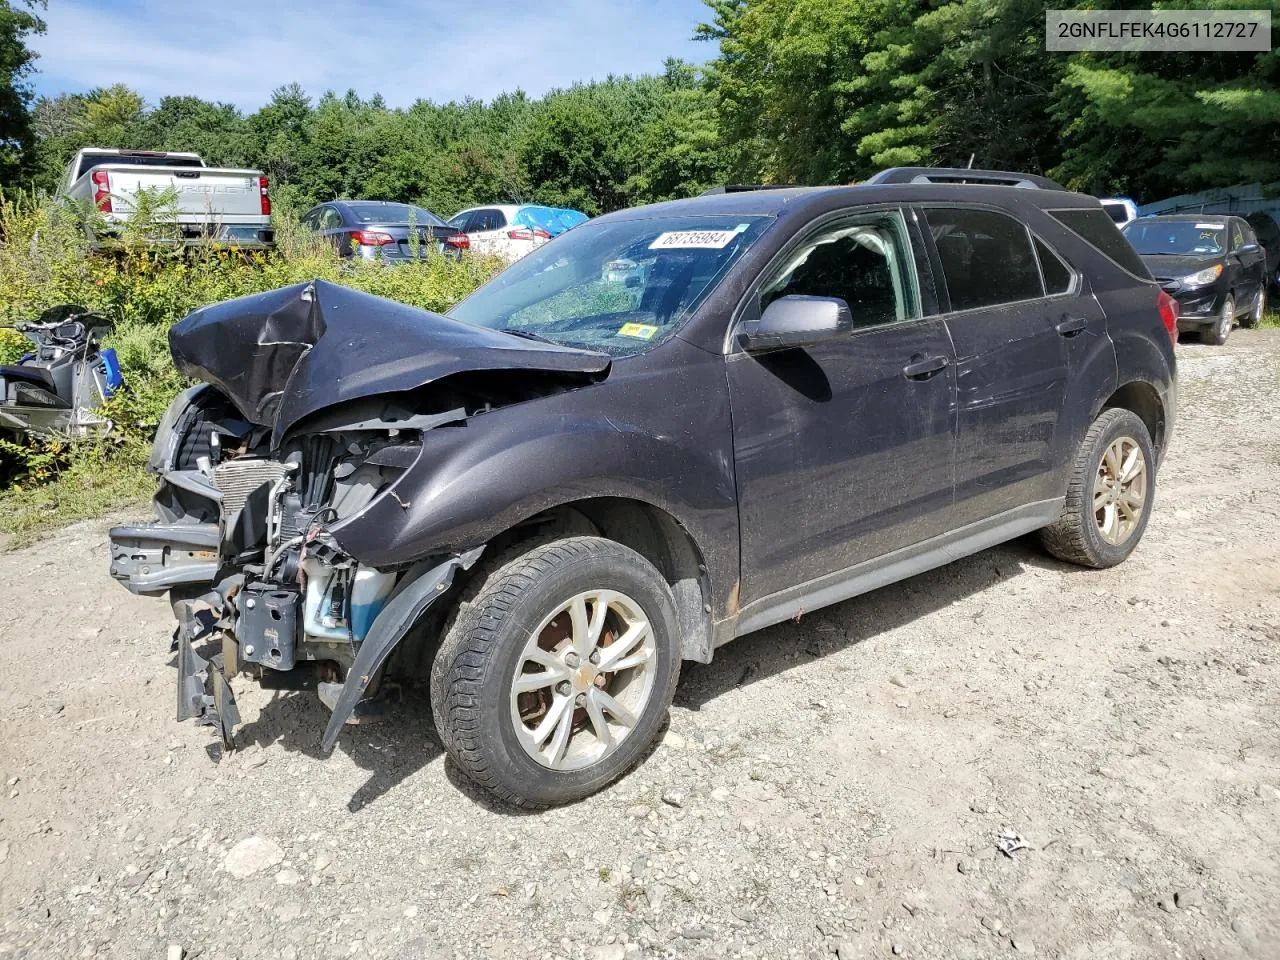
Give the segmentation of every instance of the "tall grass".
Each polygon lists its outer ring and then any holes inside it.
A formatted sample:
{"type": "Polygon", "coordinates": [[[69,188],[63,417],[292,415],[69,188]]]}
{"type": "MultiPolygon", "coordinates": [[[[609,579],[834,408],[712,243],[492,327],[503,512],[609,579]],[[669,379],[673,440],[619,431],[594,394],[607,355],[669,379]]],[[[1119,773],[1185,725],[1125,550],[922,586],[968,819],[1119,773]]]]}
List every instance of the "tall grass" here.
{"type": "MultiPolygon", "coordinates": [[[[118,352],[127,389],[107,403],[106,412],[118,425],[111,437],[94,441],[34,440],[0,436],[0,473],[9,480],[0,490],[0,531],[24,541],[53,526],[99,515],[140,496],[152,486],[143,468],[156,422],[184,382],[171,363],[167,345],[167,328],[194,310],[207,304],[319,278],[434,311],[445,310],[491,276],[500,265],[493,259],[467,256],[460,262],[438,256],[393,267],[377,262],[340,259],[331,247],[303,229],[287,211],[276,213],[277,249],[267,254],[208,244],[180,250],[146,244],[152,211],[136,219],[109,251],[94,250],[80,214],[43,195],[18,195],[0,199],[0,325],[32,319],[49,306],[72,302],[97,312],[115,323],[106,343],[118,352]]],[[[30,345],[13,331],[0,330],[0,362],[14,362],[30,345]]]]}

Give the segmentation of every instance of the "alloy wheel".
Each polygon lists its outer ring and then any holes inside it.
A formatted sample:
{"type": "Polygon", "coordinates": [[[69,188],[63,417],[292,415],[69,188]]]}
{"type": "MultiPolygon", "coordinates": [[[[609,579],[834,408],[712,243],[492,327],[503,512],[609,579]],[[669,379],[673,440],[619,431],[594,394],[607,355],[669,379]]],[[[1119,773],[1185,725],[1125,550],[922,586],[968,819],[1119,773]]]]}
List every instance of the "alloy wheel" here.
{"type": "Polygon", "coordinates": [[[603,588],[576,594],[544,619],[525,644],[515,670],[510,689],[510,716],[517,738],[528,755],[540,765],[559,771],[577,770],[596,763],[613,753],[639,722],[655,686],[656,644],[651,622],[637,602],[623,593],[603,588]]]}
{"type": "Polygon", "coordinates": [[[1109,444],[1100,462],[1095,480],[1093,503],[1095,520],[1099,533],[1106,542],[1113,545],[1123,544],[1137,529],[1146,505],[1148,485],[1147,464],[1141,448],[1135,440],[1127,436],[1119,436],[1109,444]]]}
{"type": "Polygon", "coordinates": [[[1218,341],[1221,343],[1226,341],[1230,334],[1234,323],[1234,314],[1235,310],[1234,303],[1229,297],[1224,304],[1221,316],[1218,322],[1218,341]]]}

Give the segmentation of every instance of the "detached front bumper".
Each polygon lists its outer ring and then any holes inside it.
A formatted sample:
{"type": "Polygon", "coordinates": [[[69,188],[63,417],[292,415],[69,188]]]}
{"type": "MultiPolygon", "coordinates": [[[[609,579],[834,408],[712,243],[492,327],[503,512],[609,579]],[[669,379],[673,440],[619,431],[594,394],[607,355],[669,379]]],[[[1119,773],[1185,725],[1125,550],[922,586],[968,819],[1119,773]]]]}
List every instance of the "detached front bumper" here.
{"type": "MultiPolygon", "coordinates": [[[[131,593],[154,596],[176,587],[183,588],[172,602],[178,624],[173,637],[177,658],[177,718],[215,727],[224,745],[230,748],[240,717],[229,681],[246,665],[264,670],[264,686],[303,689],[315,680],[317,663],[294,658],[299,645],[308,641],[296,612],[297,598],[280,587],[263,594],[263,583],[246,583],[243,574],[219,577],[219,532],[217,524],[157,524],[115,527],[111,532],[111,572],[131,593]]],[[[430,565],[423,562],[405,573],[358,646],[342,683],[326,683],[322,700],[333,712],[322,739],[325,752],[332,750],[344,725],[369,710],[373,701],[365,696],[396,647],[428,608],[447,591],[458,571],[471,568],[485,548],[480,547],[430,565]]]]}
{"type": "Polygon", "coordinates": [[[176,634],[178,679],[176,720],[196,720],[198,724],[213,726],[218,732],[224,747],[231,748],[233,730],[240,722],[240,717],[231,688],[224,672],[224,655],[220,653],[206,661],[197,654],[186,631],[180,627],[176,634]]]}
{"type": "Polygon", "coordinates": [[[117,526],[110,530],[111,554],[110,573],[132,593],[140,595],[159,595],[176,586],[212,583],[218,571],[219,527],[215,524],[179,524],[154,523],[134,526],[117,526]]]}

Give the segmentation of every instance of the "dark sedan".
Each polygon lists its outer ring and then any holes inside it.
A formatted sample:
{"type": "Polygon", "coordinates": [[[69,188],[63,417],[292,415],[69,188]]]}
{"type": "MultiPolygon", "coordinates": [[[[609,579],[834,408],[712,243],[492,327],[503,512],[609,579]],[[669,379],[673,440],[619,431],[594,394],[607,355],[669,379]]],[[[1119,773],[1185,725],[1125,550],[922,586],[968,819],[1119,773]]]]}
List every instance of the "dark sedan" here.
{"type": "Polygon", "coordinates": [[[340,256],[349,258],[380,259],[390,262],[413,260],[434,252],[457,257],[470,246],[467,235],[456,230],[428,209],[407,204],[379,201],[339,200],[321,204],[308,211],[302,219],[303,225],[334,242],[340,256]]]}
{"type": "Polygon", "coordinates": [[[1122,231],[1164,290],[1176,298],[1180,306],[1179,329],[1198,332],[1203,342],[1218,345],[1225,343],[1236,321],[1249,328],[1260,321],[1266,308],[1266,255],[1249,224],[1240,217],[1202,214],[1191,214],[1140,218],[1127,224],[1122,231]]]}

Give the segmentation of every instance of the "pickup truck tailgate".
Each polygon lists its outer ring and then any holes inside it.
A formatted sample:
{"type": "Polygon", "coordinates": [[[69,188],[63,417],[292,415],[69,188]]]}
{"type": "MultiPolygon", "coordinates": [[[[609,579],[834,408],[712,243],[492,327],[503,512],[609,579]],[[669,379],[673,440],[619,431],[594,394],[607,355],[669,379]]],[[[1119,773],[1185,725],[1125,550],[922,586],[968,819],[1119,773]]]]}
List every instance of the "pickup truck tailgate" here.
{"type": "Polygon", "coordinates": [[[177,214],[204,217],[227,224],[260,222],[263,215],[259,176],[256,171],[183,167],[144,167],[112,164],[96,167],[109,173],[110,194],[129,206],[130,197],[143,190],[162,192],[172,187],[177,192],[177,214]]]}

